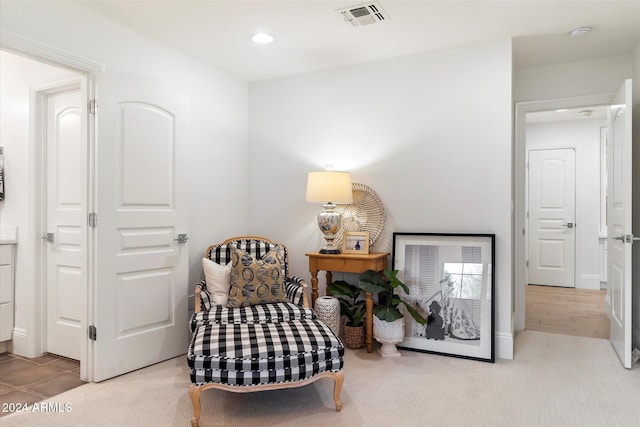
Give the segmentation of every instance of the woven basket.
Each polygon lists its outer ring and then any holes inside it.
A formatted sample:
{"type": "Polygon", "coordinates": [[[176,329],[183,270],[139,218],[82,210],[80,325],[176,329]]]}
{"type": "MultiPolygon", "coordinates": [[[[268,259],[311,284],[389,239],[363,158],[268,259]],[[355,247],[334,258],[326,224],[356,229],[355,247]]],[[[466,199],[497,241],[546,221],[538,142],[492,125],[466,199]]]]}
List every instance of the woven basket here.
{"type": "Polygon", "coordinates": [[[346,347],[353,349],[358,349],[364,347],[365,341],[364,326],[358,326],[354,327],[345,325],[343,331],[343,341],[346,347]]]}

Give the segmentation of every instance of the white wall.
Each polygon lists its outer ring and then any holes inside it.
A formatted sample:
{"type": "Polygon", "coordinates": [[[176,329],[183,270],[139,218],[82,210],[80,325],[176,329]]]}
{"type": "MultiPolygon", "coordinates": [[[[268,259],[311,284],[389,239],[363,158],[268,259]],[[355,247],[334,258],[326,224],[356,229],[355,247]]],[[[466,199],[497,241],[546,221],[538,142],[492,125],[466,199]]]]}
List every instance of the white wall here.
{"type": "MultiPolygon", "coordinates": [[[[309,278],[306,252],[317,251],[322,239],[313,219],[322,206],[304,203],[307,173],[332,163],[337,170],[352,171],[354,181],[370,186],[378,193],[396,224],[396,231],[478,233],[496,233],[496,329],[498,357],[510,358],[512,354],[511,314],[512,310],[511,251],[511,42],[506,40],[416,55],[250,84],[249,110],[250,232],[268,236],[289,245],[293,274],[309,278]]],[[[320,294],[324,295],[324,284],[321,276],[320,294]]]]}
{"type": "Polygon", "coordinates": [[[514,70],[513,95],[514,102],[548,100],[598,94],[616,93],[623,81],[631,77],[632,58],[630,55],[554,65],[514,70]]]}
{"type": "MultiPolygon", "coordinates": [[[[146,85],[154,84],[187,96],[190,101],[190,144],[188,148],[190,161],[190,232],[189,251],[190,274],[189,283],[183,284],[192,291],[192,284],[202,277],[200,260],[207,246],[232,234],[244,234],[248,226],[247,119],[248,85],[242,80],[161,45],[96,15],[71,2],[3,2],[0,17],[0,28],[105,65],[105,74],[119,75],[146,85]]],[[[33,277],[26,279],[26,272],[33,267],[30,263],[33,257],[19,257],[17,275],[22,278],[16,288],[33,288],[33,277]]],[[[29,315],[29,301],[19,301],[16,313],[16,327],[27,328],[29,315]]],[[[17,354],[27,354],[32,342],[22,344],[15,342],[17,354]]],[[[28,245],[27,252],[34,253],[33,242],[21,240],[21,245],[28,245]]],[[[30,215],[25,204],[15,208],[25,215],[30,215]]]]}
{"type": "Polygon", "coordinates": [[[528,149],[561,148],[575,148],[576,154],[576,216],[575,221],[577,225],[575,229],[576,239],[576,288],[589,289],[600,289],[600,255],[599,250],[600,216],[600,128],[607,125],[606,120],[580,120],[570,121],[528,124],[526,128],[526,143],[528,149]]]}

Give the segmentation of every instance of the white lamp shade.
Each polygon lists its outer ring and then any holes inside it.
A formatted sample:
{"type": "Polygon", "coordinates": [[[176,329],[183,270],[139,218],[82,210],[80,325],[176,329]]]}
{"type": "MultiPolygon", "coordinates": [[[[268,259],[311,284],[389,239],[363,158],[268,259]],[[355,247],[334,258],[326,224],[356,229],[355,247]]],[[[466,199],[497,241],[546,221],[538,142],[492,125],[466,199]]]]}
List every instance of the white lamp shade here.
{"type": "Polygon", "coordinates": [[[309,172],[307,181],[306,196],[306,202],[313,202],[324,203],[331,202],[341,204],[349,204],[353,202],[351,176],[350,172],[324,171],[319,172],[309,172]]]}

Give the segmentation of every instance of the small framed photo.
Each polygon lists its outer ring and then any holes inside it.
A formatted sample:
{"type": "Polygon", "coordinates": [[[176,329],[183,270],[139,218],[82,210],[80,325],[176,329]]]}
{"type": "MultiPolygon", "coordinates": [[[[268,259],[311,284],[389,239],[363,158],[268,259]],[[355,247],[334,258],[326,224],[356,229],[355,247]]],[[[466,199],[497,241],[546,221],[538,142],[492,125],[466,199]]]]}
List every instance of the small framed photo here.
{"type": "Polygon", "coordinates": [[[343,238],[343,242],[342,253],[361,254],[365,255],[369,253],[369,231],[365,232],[345,232],[343,238]]]}

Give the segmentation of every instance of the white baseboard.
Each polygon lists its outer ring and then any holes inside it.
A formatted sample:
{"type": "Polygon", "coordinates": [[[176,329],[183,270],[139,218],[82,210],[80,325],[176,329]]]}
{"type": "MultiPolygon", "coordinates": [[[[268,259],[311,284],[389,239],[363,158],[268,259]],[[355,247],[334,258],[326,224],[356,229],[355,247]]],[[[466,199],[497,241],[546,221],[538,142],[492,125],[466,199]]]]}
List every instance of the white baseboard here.
{"type": "Polygon", "coordinates": [[[504,333],[500,333],[496,332],[495,337],[496,357],[498,358],[512,360],[514,355],[514,343],[513,334],[504,333]]]}
{"type": "Polygon", "coordinates": [[[28,334],[28,330],[21,328],[13,328],[13,349],[12,353],[25,357],[32,358],[37,356],[32,352],[32,346],[28,334]]]}
{"type": "Polygon", "coordinates": [[[600,275],[589,275],[583,274],[580,279],[579,283],[576,283],[576,287],[577,289],[600,290],[601,286],[600,285],[600,275]]]}

